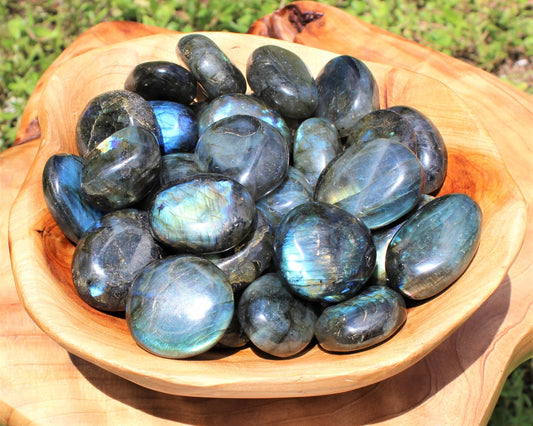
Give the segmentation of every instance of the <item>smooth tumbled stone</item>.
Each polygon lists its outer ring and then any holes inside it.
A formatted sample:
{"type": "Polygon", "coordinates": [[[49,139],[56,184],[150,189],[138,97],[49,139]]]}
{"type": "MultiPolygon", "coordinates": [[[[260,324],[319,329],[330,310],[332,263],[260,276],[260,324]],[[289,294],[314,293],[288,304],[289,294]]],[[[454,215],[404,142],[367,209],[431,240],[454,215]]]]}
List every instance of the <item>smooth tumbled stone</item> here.
{"type": "Polygon", "coordinates": [[[217,344],[217,347],[226,348],[241,348],[248,344],[250,340],[242,327],[238,318],[238,302],[241,297],[236,295],[234,290],[235,307],[233,316],[231,321],[224,334],[217,344]]]}
{"type": "Polygon", "coordinates": [[[370,231],[358,218],[335,206],[322,203],[315,202],[300,205],[285,216],[276,229],[274,247],[275,257],[279,271],[291,289],[300,296],[311,301],[338,302],[348,299],[358,292],[370,276],[375,264],[376,254],[370,231]]]}
{"type": "Polygon", "coordinates": [[[159,178],[161,163],[161,156],[159,146],[152,133],[141,127],[131,126],[120,130],[111,135],[95,147],[86,158],[83,168],[81,185],[83,193],[92,204],[105,211],[117,210],[131,206],[142,200],[151,190],[159,185],[159,178]]]}
{"type": "Polygon", "coordinates": [[[364,349],[382,342],[397,332],[406,320],[407,316],[405,303],[400,294],[384,286],[371,286],[364,290],[353,298],[325,309],[316,322],[315,335],[321,347],[326,350],[336,352],[349,352],[364,349]]]}
{"type": "Polygon", "coordinates": [[[401,115],[410,122],[417,135],[417,155],[425,171],[425,193],[433,193],[441,187],[446,177],[448,160],[447,149],[441,134],[435,125],[423,114],[419,111],[413,108],[404,106],[394,106],[389,109],[401,115]]]}
{"type": "Polygon", "coordinates": [[[53,218],[66,237],[76,244],[84,232],[99,221],[103,213],[91,205],[85,198],[81,190],[81,180],[83,161],[80,157],[69,154],[58,154],[50,157],[47,161],[43,170],[42,181],[44,195],[46,204],[53,218]]]}
{"type": "Polygon", "coordinates": [[[209,253],[220,252],[231,249],[244,240],[252,228],[255,215],[255,205],[253,199],[244,186],[229,178],[220,175],[210,174],[198,174],[178,181],[172,186],[163,188],[154,198],[150,212],[150,221],[156,238],[165,244],[180,251],[198,253],[209,253]]]}
{"type": "Polygon", "coordinates": [[[339,131],[341,137],[346,136],[350,130],[361,117],[379,108],[379,96],[377,83],[367,66],[359,60],[350,56],[344,55],[331,59],[321,71],[316,79],[318,90],[318,105],[314,116],[326,118],[331,121],[339,131]]]}
{"type": "Polygon", "coordinates": [[[99,225],[86,233],[77,246],[72,259],[72,275],[74,284],[81,298],[87,303],[97,309],[107,311],[125,311],[127,294],[135,278],[149,263],[162,257],[163,251],[154,239],[152,235],[147,213],[139,210],[131,209],[126,209],[110,213],[103,217],[99,225]]]}
{"type": "Polygon", "coordinates": [[[274,230],[283,217],[296,206],[313,201],[313,192],[309,183],[303,174],[298,170],[290,166],[288,172],[282,183],[273,191],[256,202],[257,209],[262,211],[268,220],[274,230]]]}
{"type": "Polygon", "coordinates": [[[174,153],[172,154],[163,155],[161,159],[161,172],[160,174],[161,186],[164,186],[188,176],[190,176],[201,172],[196,164],[196,158],[194,153],[174,153]]]}
{"type": "Polygon", "coordinates": [[[314,117],[306,120],[301,123],[296,132],[293,148],[293,159],[294,167],[303,172],[309,183],[314,188],[320,174],[323,170],[342,150],[339,140],[337,129],[330,121],[323,118],[314,117]]]}
{"type": "Polygon", "coordinates": [[[247,65],[247,81],[254,93],[283,116],[301,119],[310,117],[316,108],[318,95],[316,83],[304,62],[294,53],[281,47],[273,45],[266,45],[255,49],[249,57],[247,65]]]}
{"type": "Polygon", "coordinates": [[[239,115],[219,120],[204,131],[199,140],[195,151],[198,166],[203,172],[218,173],[233,178],[246,187],[256,200],[274,190],[281,183],[287,172],[289,161],[289,153],[286,141],[276,129],[263,121],[253,116],[239,115]]]}
{"type": "Polygon", "coordinates": [[[188,107],[179,103],[167,101],[149,101],[152,107],[160,130],[161,136],[158,142],[160,146],[162,155],[178,152],[187,152],[194,151],[198,137],[198,126],[196,117],[193,111],[188,107]]]}
{"type": "Polygon", "coordinates": [[[160,136],[159,129],[154,112],[148,101],[138,94],[130,91],[122,90],[114,90],[100,95],[92,99],[84,109],[78,121],[76,129],[76,140],[79,156],[85,158],[94,147],[120,129],[131,126],[140,126],[152,132],[158,140],[160,136]]]}
{"type": "Polygon", "coordinates": [[[315,189],[315,200],[337,205],[352,214],[360,218],[370,229],[381,227],[393,222],[416,206],[423,192],[424,182],[424,173],[421,165],[414,153],[400,143],[385,139],[377,139],[366,144],[361,149],[357,146],[351,146],[339,157],[328,165],[321,175],[315,189]]]}
{"type": "Polygon", "coordinates": [[[177,256],[166,258],[151,264],[142,272],[134,282],[128,297],[126,309],[126,319],[130,332],[137,343],[146,350],[156,355],[169,358],[187,358],[206,352],[218,342],[225,332],[232,318],[234,310],[234,302],[232,290],[223,273],[213,264],[207,260],[193,256],[177,256]]]}
{"type": "Polygon", "coordinates": [[[386,256],[386,272],[390,286],[410,299],[421,300],[434,296],[448,287],[462,275],[475,255],[480,240],[482,219],[482,213],[477,203],[467,195],[455,193],[438,197],[419,210],[400,228],[391,241],[386,256]]]}
{"type": "Polygon", "coordinates": [[[271,355],[279,357],[289,357],[297,354],[307,347],[313,336],[316,316],[312,308],[292,295],[284,286],[276,274],[271,273],[262,276],[247,287],[241,296],[238,306],[238,315],[240,323],[252,343],[258,348],[271,355]]]}
{"type": "Polygon", "coordinates": [[[192,73],[205,90],[210,98],[214,98],[227,93],[244,93],[246,90],[246,79],[239,69],[234,65],[220,48],[210,39],[204,35],[196,34],[190,34],[180,38],[177,48],[177,53],[186,64],[192,73]]]}
{"type": "Polygon", "coordinates": [[[197,93],[197,81],[189,70],[175,63],[164,61],[151,61],[138,64],[130,73],[125,82],[125,89],[136,92],[148,101],[156,100],[167,101],[171,101],[188,105],[193,101],[197,93]]]}

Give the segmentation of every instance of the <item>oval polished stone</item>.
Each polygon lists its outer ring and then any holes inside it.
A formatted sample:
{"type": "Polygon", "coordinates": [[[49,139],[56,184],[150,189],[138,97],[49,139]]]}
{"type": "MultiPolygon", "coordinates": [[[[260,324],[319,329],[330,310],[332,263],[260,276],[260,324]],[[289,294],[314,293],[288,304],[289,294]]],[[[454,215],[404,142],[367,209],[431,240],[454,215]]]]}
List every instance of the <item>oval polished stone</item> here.
{"type": "Polygon", "coordinates": [[[225,332],[232,318],[234,310],[234,302],[232,290],[223,273],[209,261],[195,256],[173,256],[150,264],[136,279],[128,296],[126,311],[126,320],[130,331],[134,339],[144,349],[156,355],[169,358],[188,358],[205,352],[215,345],[225,332]]]}
{"type": "Polygon", "coordinates": [[[80,296],[85,302],[97,309],[107,311],[125,311],[127,293],[135,278],[149,263],[162,257],[163,252],[153,237],[148,219],[147,213],[139,210],[127,209],[107,214],[102,218],[100,224],[86,233],[77,246],[72,259],[72,274],[74,285],[80,296]]]}
{"type": "Polygon", "coordinates": [[[332,122],[338,130],[341,137],[345,137],[359,119],[370,112],[379,108],[379,96],[377,83],[367,66],[361,61],[351,56],[344,55],[331,59],[321,71],[316,79],[318,90],[318,105],[314,116],[325,118],[332,122]]]}
{"type": "Polygon", "coordinates": [[[304,298],[313,301],[338,302],[350,298],[360,290],[370,276],[375,264],[376,254],[370,231],[358,218],[335,206],[317,202],[299,205],[285,216],[276,230],[274,248],[276,262],[280,273],[292,291],[304,298]]]}
{"type": "Polygon", "coordinates": [[[325,309],[316,322],[315,335],[321,347],[327,351],[340,352],[349,352],[364,349],[382,342],[397,332],[406,320],[407,314],[404,300],[398,293],[384,286],[370,286],[351,299],[329,307],[325,309]]]}
{"type": "Polygon", "coordinates": [[[313,189],[320,174],[323,170],[342,150],[338,135],[337,129],[330,121],[323,118],[314,117],[303,121],[298,128],[294,140],[293,151],[293,157],[294,167],[298,169],[304,174],[313,189]]]}
{"type": "Polygon", "coordinates": [[[187,152],[194,151],[198,138],[198,126],[196,117],[192,109],[182,104],[168,101],[150,101],[153,110],[159,127],[161,136],[158,141],[160,146],[162,155],[178,152],[187,152]]]}
{"type": "Polygon", "coordinates": [[[120,129],[131,126],[139,126],[151,131],[158,141],[160,137],[159,129],[155,115],[151,106],[143,97],[134,92],[123,90],[115,90],[98,95],[90,101],[82,112],[76,127],[76,140],[79,156],[85,158],[94,147],[120,129]]]}
{"type": "Polygon", "coordinates": [[[42,177],[43,191],[46,204],[53,218],[68,239],[77,244],[82,234],[99,221],[103,213],[91,205],[85,198],[81,190],[81,180],[83,161],[79,156],[68,154],[58,154],[50,157],[45,164],[42,177]]]}
{"type": "Polygon", "coordinates": [[[84,194],[92,204],[105,211],[110,211],[128,207],[142,200],[151,190],[159,185],[159,178],[161,163],[161,157],[158,143],[152,133],[141,127],[133,126],[119,130],[107,138],[95,147],[87,157],[83,166],[81,187],[84,194]]]}
{"type": "Polygon", "coordinates": [[[479,244],[481,231],[482,213],[475,201],[465,194],[448,194],[435,199],[416,212],[398,231],[393,237],[386,255],[386,271],[390,288],[396,289],[406,297],[417,300],[427,299],[439,293],[449,286],[461,276],[473,258],[479,244]]]}
{"type": "Polygon", "coordinates": [[[201,172],[196,164],[196,158],[194,153],[173,153],[171,154],[163,155],[161,159],[161,172],[160,174],[161,186],[165,186],[181,179],[201,172]]]}
{"type": "Polygon", "coordinates": [[[243,115],[238,115],[219,120],[204,131],[199,140],[195,151],[198,166],[203,172],[219,173],[236,180],[246,187],[255,199],[259,199],[273,190],[281,183],[287,172],[289,160],[289,153],[286,141],[276,129],[256,117],[243,115]]]}
{"type": "Polygon", "coordinates": [[[442,185],[446,176],[448,159],[447,150],[442,136],[436,126],[423,114],[419,111],[413,108],[404,106],[395,106],[389,109],[406,118],[411,124],[417,135],[417,155],[424,169],[425,175],[425,193],[432,193],[438,190],[442,185]]]}
{"type": "Polygon", "coordinates": [[[296,298],[286,289],[276,274],[271,273],[262,276],[247,287],[240,298],[238,306],[238,315],[240,323],[251,341],[256,347],[269,354],[278,357],[289,357],[297,354],[307,347],[313,337],[316,316],[312,308],[296,298]]]}
{"type": "Polygon", "coordinates": [[[198,174],[176,182],[173,186],[165,187],[155,196],[150,212],[150,221],[156,238],[165,244],[175,249],[186,252],[201,253],[221,252],[232,248],[244,240],[252,228],[255,212],[254,200],[244,186],[231,179],[220,175],[210,174],[198,174]]]}
{"type": "Polygon", "coordinates": [[[265,45],[254,50],[250,56],[247,65],[247,81],[254,93],[283,116],[300,119],[307,118],[311,116],[316,108],[318,95],[316,83],[304,62],[294,53],[281,47],[273,45],[265,45]]]}
{"type": "Polygon", "coordinates": [[[151,61],[138,64],[129,74],[125,82],[125,89],[138,93],[145,99],[149,101],[155,100],[170,101],[188,105],[193,101],[197,93],[197,81],[189,70],[175,63],[164,61],[151,61]]]}
{"type": "Polygon", "coordinates": [[[257,209],[263,212],[273,229],[275,229],[283,217],[291,210],[299,205],[313,201],[313,192],[311,187],[303,174],[298,170],[289,166],[287,174],[281,184],[273,191],[256,202],[257,209]]]}
{"type": "Polygon", "coordinates": [[[210,39],[204,35],[196,34],[190,34],[180,38],[177,48],[177,53],[186,64],[192,73],[205,90],[209,98],[213,98],[228,93],[244,93],[247,87],[245,78],[239,69],[235,66],[218,46],[210,39]]]}
{"type": "Polygon", "coordinates": [[[357,146],[351,146],[325,169],[319,178],[315,191],[315,200],[337,205],[358,217],[371,229],[377,228],[391,223],[416,206],[423,192],[424,176],[422,167],[414,153],[404,146],[396,142],[386,139],[377,139],[364,145],[361,149],[357,146]]]}

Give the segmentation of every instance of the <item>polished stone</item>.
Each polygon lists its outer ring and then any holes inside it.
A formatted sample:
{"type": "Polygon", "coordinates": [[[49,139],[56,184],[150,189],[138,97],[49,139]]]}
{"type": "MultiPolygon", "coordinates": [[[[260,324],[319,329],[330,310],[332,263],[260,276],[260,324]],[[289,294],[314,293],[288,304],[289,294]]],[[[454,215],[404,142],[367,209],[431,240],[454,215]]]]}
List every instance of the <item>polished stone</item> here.
{"type": "Polygon", "coordinates": [[[161,156],[162,157],[160,178],[162,187],[168,184],[189,176],[200,173],[200,171],[196,163],[196,158],[194,153],[174,153],[161,156]]]}
{"type": "Polygon", "coordinates": [[[233,348],[231,349],[241,348],[247,345],[250,341],[239,321],[238,316],[238,310],[237,308],[240,297],[240,295],[236,295],[234,290],[235,307],[233,316],[231,321],[224,334],[217,344],[217,348],[233,348]]]}

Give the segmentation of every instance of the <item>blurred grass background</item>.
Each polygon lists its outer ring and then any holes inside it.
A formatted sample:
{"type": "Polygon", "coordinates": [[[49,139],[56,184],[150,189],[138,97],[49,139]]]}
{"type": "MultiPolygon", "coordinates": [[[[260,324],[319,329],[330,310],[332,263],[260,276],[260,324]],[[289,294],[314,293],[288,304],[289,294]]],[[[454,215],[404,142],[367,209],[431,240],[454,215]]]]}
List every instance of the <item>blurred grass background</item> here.
{"type": "MultiPolygon", "coordinates": [[[[185,32],[200,30],[215,30],[245,32],[255,20],[285,5],[286,1],[264,0],[215,0],[168,0],[163,3],[153,0],[107,0],[103,2],[90,2],[79,0],[41,0],[23,1],[3,0],[0,4],[0,118],[0,152],[10,146],[15,136],[20,115],[41,74],[65,47],[84,31],[99,22],[113,20],[129,20],[185,32]]],[[[427,46],[464,60],[499,76],[506,81],[533,95],[533,0],[325,0],[321,2],[337,7],[366,21],[427,46]]],[[[507,380],[490,422],[491,425],[533,425],[533,362],[529,360],[517,368],[507,380]]]]}

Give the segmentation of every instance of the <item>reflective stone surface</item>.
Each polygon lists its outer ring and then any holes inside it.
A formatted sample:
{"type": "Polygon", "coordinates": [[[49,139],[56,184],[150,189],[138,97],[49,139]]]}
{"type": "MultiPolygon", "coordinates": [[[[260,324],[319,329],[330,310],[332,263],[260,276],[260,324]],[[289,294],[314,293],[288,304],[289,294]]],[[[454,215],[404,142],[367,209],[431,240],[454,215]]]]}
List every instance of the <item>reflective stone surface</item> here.
{"type": "Polygon", "coordinates": [[[318,95],[316,83],[302,59],[294,53],[281,47],[273,45],[266,45],[255,49],[248,60],[246,77],[250,86],[254,93],[283,116],[300,119],[310,117],[316,108],[318,95]]]}
{"type": "Polygon", "coordinates": [[[76,141],[79,155],[84,159],[93,148],[105,139],[117,131],[129,126],[139,126],[151,131],[159,141],[160,135],[155,115],[149,103],[141,96],[134,92],[123,90],[114,90],[100,95],[92,99],[84,109],[78,121],[76,129],[76,141]]]}
{"type": "Polygon", "coordinates": [[[350,298],[360,290],[371,274],[374,267],[376,255],[370,231],[358,218],[335,206],[317,202],[299,205],[284,217],[276,230],[274,247],[275,257],[279,271],[291,289],[301,297],[314,301],[339,302],[350,298]]]}
{"type": "Polygon", "coordinates": [[[256,117],[244,115],[236,115],[218,121],[205,130],[198,141],[196,149],[197,165],[203,172],[218,173],[235,179],[247,188],[255,199],[258,199],[275,189],[282,181],[287,172],[289,160],[289,153],[286,141],[276,129],[256,117]]]}
{"type": "Polygon", "coordinates": [[[153,110],[159,127],[161,136],[158,142],[160,146],[162,155],[178,152],[187,152],[194,151],[198,137],[198,126],[196,117],[194,113],[189,107],[175,102],[165,101],[150,101],[153,110]]]}
{"type": "Polygon", "coordinates": [[[334,204],[359,217],[368,227],[372,229],[384,226],[396,220],[416,206],[423,192],[424,174],[420,163],[413,152],[399,143],[386,139],[377,139],[364,145],[360,150],[358,146],[351,146],[338,158],[328,165],[320,177],[315,190],[315,199],[327,203],[334,204]]]}
{"type": "Polygon", "coordinates": [[[471,261],[478,247],[481,233],[482,214],[478,205],[466,194],[449,194],[435,199],[416,212],[398,231],[393,237],[386,255],[386,269],[389,285],[410,299],[422,300],[431,297],[441,292],[459,278],[471,261]]]}
{"type": "Polygon", "coordinates": [[[161,158],[159,146],[152,133],[141,127],[131,126],[120,130],[108,137],[94,148],[87,157],[83,166],[81,186],[83,193],[92,204],[105,211],[110,211],[128,207],[140,201],[155,187],[159,186],[159,176],[161,164],[161,158]]]}
{"type": "Polygon", "coordinates": [[[215,345],[223,335],[231,321],[234,310],[233,292],[223,273],[210,262],[202,258],[191,256],[177,256],[166,258],[151,264],[136,279],[129,294],[126,310],[126,320],[131,333],[137,343],[146,350],[159,356],[171,358],[187,358],[205,352],[215,345]]]}
{"type": "Polygon", "coordinates": [[[318,105],[314,116],[326,118],[331,121],[338,130],[341,136],[346,136],[359,119],[370,112],[379,108],[379,97],[377,84],[370,71],[364,63],[354,57],[343,55],[334,58],[327,63],[316,78],[318,89],[318,105]]]}
{"type": "Polygon", "coordinates": [[[384,286],[371,286],[352,298],[333,306],[326,308],[317,320],[315,331],[315,335],[321,347],[326,350],[336,352],[348,352],[364,349],[382,342],[394,334],[406,320],[407,316],[404,300],[398,293],[384,286]]]}
{"type": "Polygon", "coordinates": [[[87,202],[81,190],[81,179],[83,160],[78,156],[67,154],[52,155],[48,160],[43,171],[42,180],[44,196],[47,207],[55,221],[68,239],[74,243],[78,242],[84,232],[99,221],[103,213],[87,202]]]}
{"type": "Polygon", "coordinates": [[[149,263],[162,257],[163,251],[156,242],[152,235],[147,213],[133,208],[110,213],[102,218],[99,224],[84,235],[77,246],[72,261],[72,274],[74,285],[80,296],[85,302],[97,309],[105,311],[125,311],[127,294],[135,278],[149,263]]]}
{"type": "Polygon", "coordinates": [[[247,87],[245,77],[214,42],[206,36],[198,34],[190,34],[180,38],[177,48],[177,53],[182,59],[195,77],[205,90],[210,98],[214,98],[223,94],[230,93],[244,93],[247,87]]]}
{"type": "Polygon", "coordinates": [[[217,344],[217,347],[228,348],[241,348],[247,345],[250,340],[242,327],[238,318],[238,311],[237,307],[240,296],[236,296],[234,291],[235,306],[234,313],[231,321],[224,334],[217,344]]]}
{"type": "Polygon", "coordinates": [[[138,64],[130,73],[125,82],[125,89],[132,91],[137,93],[147,100],[162,100],[171,101],[187,105],[191,103],[196,96],[197,90],[197,81],[189,70],[175,63],[164,61],[151,61],[138,64]]]}
{"type": "Polygon", "coordinates": [[[297,354],[307,347],[312,339],[316,317],[312,309],[303,302],[294,297],[284,286],[276,274],[271,273],[262,276],[247,287],[241,296],[238,306],[238,315],[240,323],[253,344],[264,352],[277,357],[289,357],[297,354]]]}
{"type": "Polygon", "coordinates": [[[198,174],[176,182],[173,186],[165,187],[155,196],[150,211],[150,221],[156,238],[165,244],[177,250],[184,252],[202,253],[219,252],[231,249],[244,240],[252,228],[255,212],[254,202],[249,192],[241,184],[224,176],[211,174],[198,174]]]}
{"type": "Polygon", "coordinates": [[[162,186],[164,186],[188,176],[199,173],[200,171],[197,166],[194,153],[173,153],[173,154],[162,155],[161,172],[160,177],[162,186]]]}

